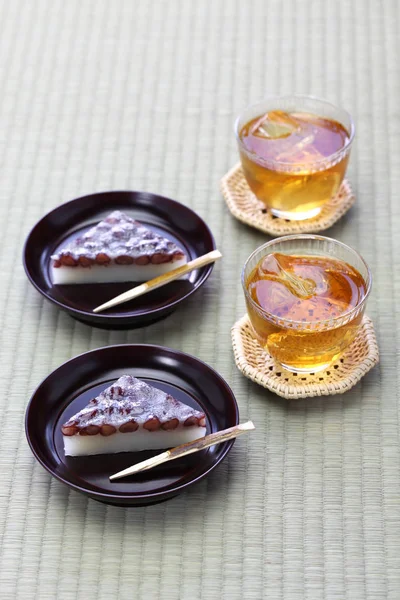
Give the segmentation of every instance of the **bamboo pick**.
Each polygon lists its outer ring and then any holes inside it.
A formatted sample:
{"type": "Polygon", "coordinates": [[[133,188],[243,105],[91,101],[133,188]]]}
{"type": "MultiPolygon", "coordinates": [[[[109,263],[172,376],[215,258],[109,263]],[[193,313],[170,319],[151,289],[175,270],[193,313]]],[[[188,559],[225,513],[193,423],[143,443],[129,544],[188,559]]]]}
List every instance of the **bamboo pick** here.
{"type": "Polygon", "coordinates": [[[252,421],[249,421],[230,428],[213,433],[188,443],[173,448],[144,461],[138,463],[126,469],[114,474],[108,478],[112,481],[118,479],[140,472],[147,470],[164,463],[205,449],[213,445],[221,443],[237,437],[247,432],[256,429],[252,421]]]}
{"type": "Polygon", "coordinates": [[[183,265],[169,272],[152,279],[121,294],[107,302],[97,307],[93,310],[94,314],[100,312],[138,297],[177,279],[193,270],[203,267],[217,260],[223,256],[218,250],[214,250],[183,265]]]}

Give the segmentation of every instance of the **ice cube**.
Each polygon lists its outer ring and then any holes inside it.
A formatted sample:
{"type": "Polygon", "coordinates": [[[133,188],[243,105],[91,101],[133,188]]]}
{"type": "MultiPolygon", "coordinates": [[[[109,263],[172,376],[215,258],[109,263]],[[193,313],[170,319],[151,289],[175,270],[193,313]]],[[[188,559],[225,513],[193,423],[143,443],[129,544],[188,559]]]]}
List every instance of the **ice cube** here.
{"type": "Polygon", "coordinates": [[[291,256],[277,253],[270,253],[262,262],[259,268],[260,274],[264,279],[266,279],[284,284],[293,295],[298,298],[309,298],[316,292],[316,282],[309,278],[304,278],[296,275],[290,267],[291,265],[291,256]]]}
{"type": "Polygon", "coordinates": [[[271,253],[264,258],[261,263],[259,267],[260,276],[267,275],[281,275],[282,270],[290,268],[291,261],[291,257],[288,255],[277,253],[271,253]]]}
{"type": "Polygon", "coordinates": [[[252,297],[265,311],[269,312],[278,317],[284,317],[291,310],[297,299],[291,292],[286,285],[283,285],[281,281],[270,279],[264,279],[253,283],[249,286],[249,290],[252,297]]]}
{"type": "Polygon", "coordinates": [[[297,131],[300,125],[299,121],[284,111],[276,110],[277,111],[272,111],[265,114],[257,120],[252,129],[250,134],[267,139],[279,139],[287,137],[297,131]]]}
{"type": "Polygon", "coordinates": [[[314,144],[315,136],[311,133],[302,138],[299,134],[297,137],[297,142],[295,139],[291,139],[283,149],[283,150],[276,155],[275,160],[282,162],[303,163],[311,163],[316,162],[325,158],[316,148],[314,144]]]}

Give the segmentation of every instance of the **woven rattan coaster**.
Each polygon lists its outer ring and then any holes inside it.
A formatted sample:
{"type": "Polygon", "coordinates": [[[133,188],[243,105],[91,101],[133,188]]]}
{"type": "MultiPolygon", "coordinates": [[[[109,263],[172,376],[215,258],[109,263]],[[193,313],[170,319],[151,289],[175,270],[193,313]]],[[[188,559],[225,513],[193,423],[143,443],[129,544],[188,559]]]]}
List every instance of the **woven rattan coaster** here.
{"type": "Polygon", "coordinates": [[[221,180],[221,191],[231,213],[240,221],[273,236],[278,236],[299,233],[313,233],[322,231],[329,228],[347,212],[356,200],[348,181],[344,180],[337,195],[326,204],[318,216],[302,221],[291,221],[275,217],[268,211],[263,203],[257,199],[248,186],[239,163],[228,172],[221,180]]]}
{"type": "Polygon", "coordinates": [[[289,399],[296,399],[317,396],[341,394],[349,390],[371,369],[379,362],[379,353],[373,323],[369,317],[364,316],[358,336],[339,360],[327,369],[314,374],[293,373],[281,367],[259,344],[254,336],[251,324],[246,314],[232,328],[232,339],[235,361],[238,368],[245,376],[262,386],[282,397],[289,399]]]}

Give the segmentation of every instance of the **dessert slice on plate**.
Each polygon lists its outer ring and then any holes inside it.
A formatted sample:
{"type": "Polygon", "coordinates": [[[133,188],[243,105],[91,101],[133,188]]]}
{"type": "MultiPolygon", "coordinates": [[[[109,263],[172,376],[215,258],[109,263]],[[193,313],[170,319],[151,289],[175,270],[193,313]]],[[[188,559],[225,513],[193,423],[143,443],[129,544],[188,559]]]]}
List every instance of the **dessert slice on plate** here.
{"type": "Polygon", "coordinates": [[[130,375],[124,375],[90,402],[86,407],[72,417],[62,426],[65,454],[71,456],[101,454],[170,448],[205,436],[206,432],[205,414],[188,406],[162,391],[130,375]]]}
{"type": "Polygon", "coordinates": [[[173,242],[128,216],[120,211],[114,211],[105,219],[52,255],[51,273],[54,284],[67,284],[145,281],[161,275],[186,263],[187,258],[183,250],[173,242]]]}

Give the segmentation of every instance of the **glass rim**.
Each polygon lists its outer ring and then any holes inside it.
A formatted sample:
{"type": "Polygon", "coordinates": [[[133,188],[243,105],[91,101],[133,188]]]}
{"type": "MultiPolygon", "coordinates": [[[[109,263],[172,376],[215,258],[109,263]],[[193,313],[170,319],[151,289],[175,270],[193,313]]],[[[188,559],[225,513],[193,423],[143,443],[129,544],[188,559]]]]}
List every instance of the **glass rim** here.
{"type": "Polygon", "coordinates": [[[340,155],[349,151],[355,136],[355,125],[352,117],[350,113],[344,109],[324,99],[311,95],[293,94],[295,95],[272,96],[268,96],[257,102],[247,105],[239,114],[236,118],[234,124],[234,130],[235,136],[240,147],[247,155],[254,158],[255,162],[259,162],[263,165],[281,165],[283,170],[287,170],[289,166],[292,168],[307,164],[309,168],[315,165],[320,165],[326,163],[334,162],[340,155]],[[333,108],[341,111],[348,117],[350,124],[349,138],[341,148],[330,155],[314,161],[311,163],[289,163],[272,159],[265,159],[256,153],[247,148],[240,137],[239,122],[243,114],[248,110],[263,102],[270,100],[281,100],[289,98],[304,100],[313,100],[328,105],[333,108]]]}
{"type": "Polygon", "coordinates": [[[315,328],[319,328],[325,324],[330,324],[329,330],[337,327],[336,323],[347,319],[347,321],[363,308],[369,296],[372,286],[372,274],[365,260],[356,250],[344,243],[329,237],[311,234],[294,234],[292,235],[282,236],[269,241],[255,249],[246,260],[242,270],[241,279],[242,285],[246,299],[257,311],[262,313],[270,321],[279,321],[283,326],[292,324],[297,326],[297,328],[307,329],[311,325],[315,328]],[[367,273],[367,282],[363,276],[366,286],[366,290],[364,296],[354,307],[340,315],[327,319],[315,321],[299,321],[276,316],[272,313],[265,310],[256,302],[251,297],[247,289],[245,281],[245,271],[248,264],[255,254],[267,247],[272,246],[283,241],[293,241],[298,239],[311,239],[332,242],[349,251],[355,255],[362,262],[366,269],[367,273]]]}

